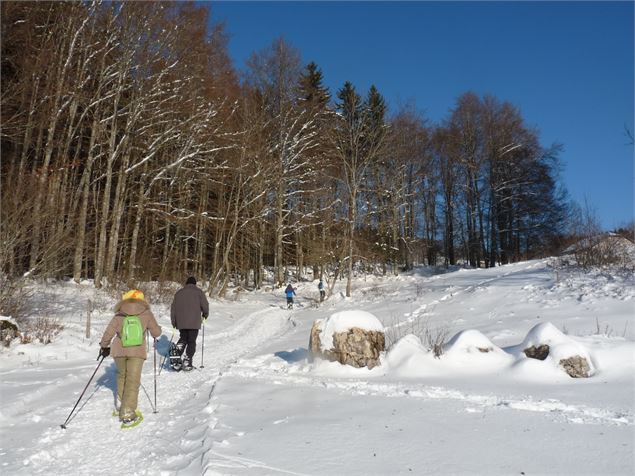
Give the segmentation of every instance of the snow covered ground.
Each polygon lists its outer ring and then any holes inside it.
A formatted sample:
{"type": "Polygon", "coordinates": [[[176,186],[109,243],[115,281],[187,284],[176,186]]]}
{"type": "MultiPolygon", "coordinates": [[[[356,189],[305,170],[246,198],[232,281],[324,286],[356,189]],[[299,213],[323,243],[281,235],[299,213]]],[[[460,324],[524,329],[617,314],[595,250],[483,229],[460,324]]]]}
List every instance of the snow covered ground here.
{"type": "MultiPolygon", "coordinates": [[[[37,287],[32,315],[59,319],[66,327],[52,344],[15,344],[0,352],[1,414],[0,473],[10,475],[92,475],[105,474],[164,475],[230,475],[557,474],[634,474],[635,282],[632,275],[553,269],[549,260],[538,260],[483,270],[458,270],[437,275],[425,268],[399,277],[357,279],[351,299],[343,297],[344,281],[336,286],[336,293],[318,307],[317,281],[297,284],[296,309],[287,311],[282,290],[238,294],[235,300],[211,301],[211,314],[205,330],[204,368],[180,374],[163,369],[157,379],[157,412],[153,414],[154,388],[153,353],[145,364],[139,405],[146,419],[138,428],[122,431],[112,414],[115,386],[114,361],[106,358],[66,430],[60,428],[95,368],[99,340],[116,299],[85,284],[60,283],[37,287]],[[375,369],[353,369],[333,363],[306,360],[311,323],[345,310],[364,310],[380,319],[393,346],[375,369]],[[550,357],[543,361],[525,358],[518,345],[543,333],[565,352],[572,346],[588,353],[594,374],[588,379],[572,379],[550,357]],[[435,358],[419,340],[425,329],[447,331],[447,343],[440,358],[435,358]],[[91,339],[84,338],[86,299],[96,302],[91,339]],[[492,352],[473,351],[486,345],[492,352]]],[[[154,303],[153,309],[165,331],[158,343],[158,364],[167,350],[171,332],[167,306],[154,303]]],[[[201,336],[194,365],[201,366],[201,336]]]]}

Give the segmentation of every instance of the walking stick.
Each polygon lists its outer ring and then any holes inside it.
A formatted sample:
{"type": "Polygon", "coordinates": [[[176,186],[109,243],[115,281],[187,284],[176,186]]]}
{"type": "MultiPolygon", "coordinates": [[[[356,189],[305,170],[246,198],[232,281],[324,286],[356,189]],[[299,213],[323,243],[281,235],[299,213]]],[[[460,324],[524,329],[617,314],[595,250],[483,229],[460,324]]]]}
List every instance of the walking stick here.
{"type": "Polygon", "coordinates": [[[202,344],[201,359],[201,363],[200,368],[204,368],[204,350],[205,330],[205,325],[206,319],[203,319],[202,334],[202,344]]]}
{"type": "Polygon", "coordinates": [[[153,361],[154,367],[154,409],[153,413],[157,413],[158,412],[157,407],[157,370],[156,366],[157,346],[156,348],[157,341],[158,340],[154,339],[154,363],[153,361]]]}
{"type": "Polygon", "coordinates": [[[81,400],[83,396],[91,382],[105,358],[105,356],[102,356],[96,368],[85,387],[76,403],[66,420],[61,426],[62,430],[67,428],[67,426],[66,426],[70,419],[77,406],[81,400]]]}

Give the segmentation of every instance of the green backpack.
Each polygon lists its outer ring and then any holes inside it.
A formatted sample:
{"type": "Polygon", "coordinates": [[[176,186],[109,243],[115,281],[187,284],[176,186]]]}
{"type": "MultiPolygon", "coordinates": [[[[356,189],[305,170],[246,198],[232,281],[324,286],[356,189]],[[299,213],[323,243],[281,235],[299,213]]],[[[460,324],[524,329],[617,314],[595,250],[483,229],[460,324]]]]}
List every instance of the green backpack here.
{"type": "Polygon", "coordinates": [[[121,337],[121,341],[124,348],[129,347],[142,345],[144,330],[139,316],[136,315],[124,316],[121,337]]]}

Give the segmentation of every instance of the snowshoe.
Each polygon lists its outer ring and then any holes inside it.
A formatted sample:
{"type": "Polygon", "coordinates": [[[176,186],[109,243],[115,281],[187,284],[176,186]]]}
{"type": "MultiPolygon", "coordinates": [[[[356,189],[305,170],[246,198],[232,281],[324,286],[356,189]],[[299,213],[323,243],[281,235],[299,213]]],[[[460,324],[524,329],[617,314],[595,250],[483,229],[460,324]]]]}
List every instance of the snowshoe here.
{"type": "Polygon", "coordinates": [[[126,429],[133,428],[139,425],[143,420],[144,419],[142,414],[139,410],[135,410],[135,416],[132,418],[128,419],[124,419],[121,424],[121,429],[126,429]]]}
{"type": "Polygon", "coordinates": [[[190,359],[186,357],[187,358],[183,359],[182,370],[186,371],[190,371],[195,367],[193,367],[190,359]]]}
{"type": "Polygon", "coordinates": [[[172,370],[179,371],[183,368],[183,363],[181,358],[184,348],[183,344],[176,343],[172,343],[169,352],[169,356],[170,366],[172,370]]]}

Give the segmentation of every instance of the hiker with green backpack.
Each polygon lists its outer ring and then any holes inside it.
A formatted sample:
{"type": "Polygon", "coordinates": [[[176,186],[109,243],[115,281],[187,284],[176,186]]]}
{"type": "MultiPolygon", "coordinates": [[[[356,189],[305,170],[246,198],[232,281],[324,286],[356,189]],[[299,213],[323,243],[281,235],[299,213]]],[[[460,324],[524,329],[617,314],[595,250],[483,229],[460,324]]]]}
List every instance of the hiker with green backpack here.
{"type": "Polygon", "coordinates": [[[152,313],[143,293],[138,290],[131,290],[123,294],[122,299],[115,307],[115,314],[105,330],[100,343],[101,348],[98,358],[104,358],[112,354],[117,368],[117,394],[119,405],[118,412],[122,427],[133,426],[139,423],[142,417],[137,407],[142,368],[147,355],[145,335],[147,329],[155,340],[161,335],[161,329],[152,313]]]}

